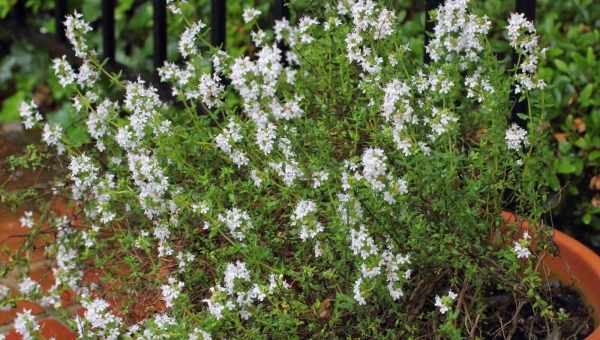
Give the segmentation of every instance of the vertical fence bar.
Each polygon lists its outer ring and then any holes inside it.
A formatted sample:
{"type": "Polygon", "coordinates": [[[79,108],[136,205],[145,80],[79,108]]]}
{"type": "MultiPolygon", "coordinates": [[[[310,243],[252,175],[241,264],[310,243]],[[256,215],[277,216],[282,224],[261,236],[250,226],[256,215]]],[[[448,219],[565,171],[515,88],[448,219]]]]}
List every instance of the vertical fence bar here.
{"type": "Polygon", "coordinates": [[[219,47],[223,50],[225,50],[226,44],[226,0],[212,0],[211,7],[211,42],[215,47],[219,47]]]}
{"type": "Polygon", "coordinates": [[[273,16],[274,20],[279,20],[284,18],[288,18],[289,20],[289,10],[286,4],[286,0],[276,0],[274,1],[273,12],[273,16]]]}
{"type": "Polygon", "coordinates": [[[16,20],[16,21],[20,27],[25,28],[26,26],[26,8],[25,4],[26,0],[18,0],[14,7],[14,16],[16,20]]]}
{"type": "Polygon", "coordinates": [[[434,25],[435,24],[430,15],[430,11],[435,9],[441,4],[442,0],[426,0],[425,13],[425,21],[424,44],[424,48],[423,52],[424,62],[427,64],[431,62],[430,57],[426,50],[427,45],[429,44],[430,38],[431,33],[433,33],[434,25]]]}
{"type": "Polygon", "coordinates": [[[67,10],[67,0],[55,0],[55,20],[56,32],[58,39],[62,42],[66,42],[64,22],[67,10]]]}
{"type": "Polygon", "coordinates": [[[110,64],[115,62],[115,10],[115,0],[102,0],[102,28],[103,50],[104,58],[108,59],[110,64]]]}
{"type": "Polygon", "coordinates": [[[162,66],[166,60],[167,48],[167,21],[166,4],[165,0],[153,0],[153,34],[154,40],[153,53],[154,51],[153,59],[154,65],[156,69],[162,66]]]}
{"type": "MultiPolygon", "coordinates": [[[[284,18],[289,20],[289,9],[287,5],[285,0],[275,0],[273,6],[272,14],[274,21],[284,19],[284,18]]],[[[286,45],[282,42],[278,43],[278,47],[282,52],[282,59],[285,66],[287,63],[286,53],[288,49],[286,45]]]]}
{"type": "MultiPolygon", "coordinates": [[[[515,92],[515,85],[513,84],[511,92],[511,100],[514,104],[511,114],[511,122],[516,123],[520,126],[524,128],[526,127],[526,123],[518,116],[518,113],[526,113],[528,109],[528,104],[527,99],[519,100],[518,96],[515,92]]],[[[515,5],[515,12],[522,13],[529,20],[533,22],[535,21],[536,11],[536,0],[516,0],[515,5]]],[[[512,61],[515,66],[518,59],[516,52],[513,52],[512,61]]]]}

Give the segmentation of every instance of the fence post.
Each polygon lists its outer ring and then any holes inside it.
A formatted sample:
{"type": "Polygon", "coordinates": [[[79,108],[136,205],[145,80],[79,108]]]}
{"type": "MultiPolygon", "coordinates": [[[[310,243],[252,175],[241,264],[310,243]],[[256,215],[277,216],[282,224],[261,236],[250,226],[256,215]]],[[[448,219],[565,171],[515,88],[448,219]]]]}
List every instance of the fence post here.
{"type": "Polygon", "coordinates": [[[226,47],[226,0],[212,0],[211,7],[211,42],[215,47],[220,48],[225,51],[226,47]]]}
{"type": "Polygon", "coordinates": [[[108,59],[110,64],[115,62],[115,20],[114,16],[115,0],[102,0],[102,28],[103,50],[104,58],[108,59]]]}
{"type": "MultiPolygon", "coordinates": [[[[275,0],[273,6],[272,14],[274,21],[284,19],[284,18],[289,19],[289,8],[288,8],[285,0],[275,0]]],[[[282,60],[284,65],[287,65],[286,53],[288,49],[286,45],[282,42],[276,44],[282,53],[282,60]]]]}
{"type": "Polygon", "coordinates": [[[435,24],[430,15],[430,11],[435,9],[441,4],[442,0],[426,0],[425,13],[425,22],[424,43],[424,47],[423,52],[424,62],[427,64],[431,62],[430,56],[427,54],[426,48],[430,41],[430,36],[433,31],[435,24]]]}
{"type": "MultiPolygon", "coordinates": [[[[518,113],[525,113],[528,109],[528,104],[527,99],[519,100],[518,96],[515,92],[515,85],[513,84],[511,91],[511,100],[514,104],[511,113],[511,122],[516,123],[521,127],[526,128],[526,122],[518,116],[518,113]]],[[[515,5],[515,12],[522,13],[529,20],[533,22],[535,21],[536,11],[536,0],[516,0],[515,5]]],[[[512,60],[513,65],[516,65],[518,58],[517,53],[513,51],[512,60]]]]}
{"type": "Polygon", "coordinates": [[[22,28],[26,28],[26,8],[25,4],[26,0],[18,0],[16,4],[14,6],[14,16],[18,25],[22,28]]]}
{"type": "Polygon", "coordinates": [[[157,73],[157,68],[162,67],[166,60],[167,48],[167,23],[166,4],[165,0],[153,0],[153,36],[154,40],[153,51],[153,60],[155,69],[155,73],[157,73]]]}
{"type": "Polygon", "coordinates": [[[66,42],[64,22],[67,10],[67,0],[55,0],[55,20],[56,32],[58,39],[62,42],[66,42]]]}

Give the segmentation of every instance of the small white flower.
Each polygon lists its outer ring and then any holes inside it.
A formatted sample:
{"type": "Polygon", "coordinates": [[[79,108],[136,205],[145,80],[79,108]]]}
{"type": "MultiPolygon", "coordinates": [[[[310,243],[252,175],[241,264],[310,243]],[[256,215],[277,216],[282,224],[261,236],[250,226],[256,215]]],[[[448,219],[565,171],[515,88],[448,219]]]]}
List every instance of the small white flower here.
{"type": "Polygon", "coordinates": [[[387,171],[387,167],[386,163],[387,157],[382,149],[369,148],[364,151],[362,158],[363,172],[363,176],[375,191],[380,192],[385,188],[385,184],[381,181],[385,176],[387,171]]]}
{"type": "Polygon", "coordinates": [[[378,253],[378,249],[376,244],[372,237],[368,235],[367,229],[364,225],[360,225],[359,230],[351,229],[350,233],[351,243],[351,249],[354,255],[360,256],[362,259],[366,259],[370,256],[378,253]]]}
{"type": "Polygon", "coordinates": [[[73,69],[67,60],[65,55],[63,55],[62,58],[57,58],[53,59],[53,69],[56,76],[61,86],[65,87],[69,85],[74,83],[77,77],[73,69]]]}
{"type": "Polygon", "coordinates": [[[49,124],[45,124],[43,129],[42,140],[49,146],[55,146],[59,155],[65,151],[65,147],[62,143],[61,138],[62,138],[63,130],[62,126],[57,124],[49,124]]]}
{"type": "Polygon", "coordinates": [[[35,281],[34,281],[29,277],[25,277],[19,284],[19,289],[20,293],[27,296],[36,292],[41,288],[39,284],[35,281]]]}
{"type": "Polygon", "coordinates": [[[520,127],[514,122],[506,131],[505,136],[505,140],[508,150],[519,150],[523,146],[528,146],[527,135],[528,135],[526,130],[520,127]]]}
{"type": "Polygon", "coordinates": [[[33,216],[33,212],[31,211],[25,211],[23,216],[19,220],[22,227],[28,228],[32,228],[34,224],[33,216]]]}
{"type": "Polygon", "coordinates": [[[185,58],[198,53],[198,50],[196,44],[196,39],[198,35],[206,25],[202,21],[198,21],[186,29],[181,36],[178,45],[178,49],[181,55],[185,58]]]}
{"type": "Polygon", "coordinates": [[[10,288],[1,284],[0,285],[0,300],[7,298],[10,292],[10,288]]]}
{"type": "Polygon", "coordinates": [[[181,295],[181,291],[184,287],[184,283],[180,281],[173,277],[169,277],[167,284],[161,286],[162,295],[165,302],[167,308],[172,308],[174,305],[174,301],[181,295]]]}
{"type": "Polygon", "coordinates": [[[181,7],[188,2],[186,1],[188,0],[167,0],[166,3],[168,10],[172,13],[178,15],[182,14],[182,12],[181,7]]]}
{"type": "Polygon", "coordinates": [[[527,259],[531,256],[531,252],[528,247],[529,247],[531,237],[530,236],[526,230],[523,235],[522,239],[519,240],[514,242],[513,246],[513,250],[519,259],[523,258],[527,259]]]}
{"type": "Polygon", "coordinates": [[[258,174],[257,170],[253,169],[250,173],[250,177],[254,184],[257,188],[261,187],[263,181],[261,177],[258,174]]]}
{"type": "Polygon", "coordinates": [[[211,335],[207,332],[199,328],[195,328],[192,334],[190,334],[188,340],[212,340],[212,339],[211,335]]]}
{"type": "Polygon", "coordinates": [[[30,103],[22,102],[19,109],[20,116],[23,123],[25,129],[30,129],[34,127],[36,123],[42,120],[42,118],[34,101],[32,100],[30,103]]]}
{"type": "Polygon", "coordinates": [[[24,340],[33,340],[35,337],[35,333],[39,331],[39,326],[31,312],[31,310],[25,309],[22,313],[18,313],[14,321],[14,327],[17,333],[21,335],[24,340]]]}
{"type": "Polygon", "coordinates": [[[356,302],[360,305],[365,305],[366,301],[362,294],[361,290],[361,286],[363,281],[363,277],[359,277],[355,282],[354,287],[353,285],[354,298],[356,302]]]}
{"type": "Polygon", "coordinates": [[[85,61],[80,67],[77,75],[77,79],[78,85],[82,88],[88,87],[92,87],[99,78],[99,74],[89,62],[85,61]]]}
{"type": "Polygon", "coordinates": [[[261,12],[258,10],[254,8],[248,7],[246,7],[243,12],[243,19],[245,23],[249,23],[250,22],[259,16],[260,16],[261,12]]]}
{"type": "Polygon", "coordinates": [[[453,302],[457,299],[457,294],[450,290],[446,296],[442,297],[436,295],[435,300],[435,306],[437,307],[441,314],[444,314],[448,312],[452,306],[453,302]]]}
{"type": "Polygon", "coordinates": [[[67,15],[64,24],[66,29],[65,34],[67,38],[73,47],[75,54],[78,58],[85,59],[89,53],[88,48],[85,37],[85,34],[92,30],[91,26],[84,20],[82,14],[76,11],[71,15],[67,15]]]}
{"type": "Polygon", "coordinates": [[[234,208],[228,210],[223,214],[219,214],[218,218],[221,223],[225,224],[234,238],[242,242],[245,238],[245,232],[252,228],[252,222],[248,213],[239,209],[234,207],[234,208]]]}
{"type": "Polygon", "coordinates": [[[322,256],[323,254],[323,252],[321,247],[321,243],[320,241],[316,241],[314,247],[314,253],[317,258],[322,256]]]}

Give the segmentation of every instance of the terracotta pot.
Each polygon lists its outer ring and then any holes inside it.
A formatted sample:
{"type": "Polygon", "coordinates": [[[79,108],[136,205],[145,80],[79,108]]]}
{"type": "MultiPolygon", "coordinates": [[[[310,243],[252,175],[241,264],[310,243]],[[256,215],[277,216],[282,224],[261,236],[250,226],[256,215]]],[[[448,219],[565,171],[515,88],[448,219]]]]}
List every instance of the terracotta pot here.
{"type": "MultiPolygon", "coordinates": [[[[576,240],[553,228],[553,239],[559,249],[559,255],[555,257],[547,254],[543,255],[541,272],[545,275],[550,278],[558,279],[562,284],[574,287],[581,295],[584,301],[592,307],[597,327],[594,332],[587,337],[586,340],[600,340],[600,256],[576,240]]],[[[513,214],[509,212],[503,212],[502,217],[508,223],[520,223],[521,229],[528,229],[529,227],[527,222],[520,220],[513,214]]]]}

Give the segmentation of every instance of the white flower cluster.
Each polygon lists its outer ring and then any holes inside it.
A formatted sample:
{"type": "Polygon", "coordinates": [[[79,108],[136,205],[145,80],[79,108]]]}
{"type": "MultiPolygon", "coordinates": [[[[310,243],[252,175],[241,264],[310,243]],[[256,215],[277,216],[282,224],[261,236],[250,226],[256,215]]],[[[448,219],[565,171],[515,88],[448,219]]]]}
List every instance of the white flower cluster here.
{"type": "Polygon", "coordinates": [[[350,194],[346,193],[339,193],[337,197],[340,203],[337,207],[337,213],[342,223],[348,226],[352,226],[358,224],[362,220],[363,216],[363,209],[361,205],[359,200],[354,197],[350,194]]]}
{"type": "MultiPolygon", "coordinates": [[[[157,120],[159,112],[163,105],[155,88],[151,86],[146,86],[143,80],[139,79],[134,82],[128,82],[126,85],[126,93],[124,103],[124,108],[132,114],[129,118],[130,125],[133,130],[138,141],[143,139],[146,135],[146,127],[151,123],[158,124],[157,120]]],[[[130,145],[121,145],[125,148],[129,147],[133,148],[137,146],[137,143],[130,145]]],[[[154,135],[159,135],[160,131],[154,130],[154,135]]]]}
{"type": "Polygon", "coordinates": [[[31,229],[32,228],[34,224],[33,213],[32,211],[25,211],[23,216],[19,219],[21,227],[27,228],[31,229]]]}
{"type": "MultiPolygon", "coordinates": [[[[79,72],[75,72],[73,68],[67,60],[65,55],[60,58],[55,58],[53,61],[53,70],[61,86],[65,87],[75,83],[83,89],[88,88],[92,88],[93,86],[99,78],[98,72],[90,62],[86,60],[79,68],[79,72]]],[[[81,105],[75,104],[76,107],[81,105]]]]}
{"type": "Polygon", "coordinates": [[[58,83],[63,87],[66,87],[74,83],[77,78],[75,72],[67,60],[67,56],[62,55],[62,58],[55,58],[52,62],[52,68],[54,71],[54,73],[58,79],[58,83]]]}
{"type": "Polygon", "coordinates": [[[392,35],[395,17],[393,12],[386,9],[379,9],[374,1],[370,0],[345,0],[338,2],[337,10],[340,16],[350,16],[352,20],[352,29],[347,35],[345,40],[346,44],[347,56],[350,62],[355,62],[360,65],[363,72],[362,76],[379,74],[384,59],[380,56],[363,42],[370,40],[380,40],[392,35]]]}
{"type": "Polygon", "coordinates": [[[151,155],[144,153],[128,153],[128,161],[129,169],[131,173],[131,177],[139,191],[138,197],[141,205],[144,209],[146,216],[151,219],[159,214],[161,209],[165,204],[165,196],[168,190],[169,185],[168,178],[164,175],[163,170],[160,166],[158,160],[151,155]]]}
{"type": "MultiPolygon", "coordinates": [[[[395,203],[395,196],[399,194],[402,195],[407,193],[408,189],[406,181],[402,179],[397,179],[387,172],[387,157],[382,149],[374,148],[368,148],[363,152],[362,159],[363,171],[362,176],[370,185],[375,192],[383,192],[384,200],[390,204],[395,203]]],[[[360,177],[360,175],[355,175],[355,177],[360,177]]]]}
{"type": "Polygon", "coordinates": [[[249,230],[253,228],[251,219],[248,213],[239,209],[234,207],[226,211],[225,214],[219,214],[218,218],[221,223],[225,224],[234,238],[242,242],[245,238],[245,233],[249,230]]]}
{"type": "Polygon", "coordinates": [[[187,58],[190,56],[197,55],[198,51],[196,43],[197,38],[200,33],[206,26],[202,21],[197,21],[185,30],[181,36],[178,45],[178,50],[182,57],[187,58]]]}
{"type": "Polygon", "coordinates": [[[176,257],[178,261],[178,270],[181,274],[185,271],[189,264],[190,264],[194,261],[195,257],[195,255],[190,252],[189,251],[184,253],[185,252],[179,251],[176,257]]]}
{"type": "Polygon", "coordinates": [[[98,298],[95,299],[86,299],[82,300],[82,306],[85,310],[82,319],[78,316],[76,320],[78,325],[78,336],[84,338],[93,338],[97,337],[109,340],[117,340],[121,334],[121,327],[124,321],[119,317],[114,315],[110,310],[110,305],[105,300],[98,298]]]}
{"type": "Polygon", "coordinates": [[[166,308],[171,308],[174,306],[174,302],[181,294],[181,292],[184,287],[185,286],[183,282],[178,280],[174,277],[168,277],[168,284],[162,285],[161,288],[163,298],[166,304],[166,308]]]}
{"type": "Polygon", "coordinates": [[[51,290],[58,289],[59,285],[64,285],[74,290],[77,290],[79,281],[82,278],[83,274],[80,270],[77,270],[77,257],[78,255],[76,250],[62,244],[58,248],[56,256],[57,262],[57,267],[53,269],[53,274],[55,278],[55,283],[51,290]]]}
{"type": "Polygon", "coordinates": [[[474,73],[470,75],[465,77],[465,86],[467,90],[467,98],[472,98],[476,100],[480,103],[482,103],[486,97],[495,93],[494,89],[487,78],[483,75],[481,69],[477,69],[474,73]]]}
{"type": "MultiPolygon", "coordinates": [[[[285,41],[291,48],[297,47],[302,44],[310,44],[314,39],[309,32],[310,28],[318,24],[317,20],[310,17],[302,16],[297,27],[292,26],[286,18],[280,20],[276,20],[273,28],[277,42],[285,41]]],[[[296,58],[294,54],[291,52],[286,56],[289,62],[293,62],[296,58]]]]}
{"type": "MultiPolygon", "coordinates": [[[[304,241],[315,239],[319,233],[323,232],[324,228],[322,224],[318,219],[317,214],[317,207],[315,201],[305,200],[300,200],[297,205],[291,217],[292,225],[300,227],[299,235],[301,240],[304,241]]],[[[316,253],[320,253],[319,248],[317,248],[316,253]]]]}
{"type": "Polygon", "coordinates": [[[189,1],[185,0],[166,0],[166,5],[169,11],[174,14],[177,15],[181,15],[182,11],[181,7],[189,1]]]}
{"type": "Polygon", "coordinates": [[[520,56],[519,71],[516,76],[517,83],[515,87],[515,93],[519,93],[536,89],[541,89],[545,87],[544,81],[536,78],[539,59],[538,55],[541,53],[538,46],[539,42],[534,25],[529,21],[525,17],[522,13],[512,13],[508,21],[507,30],[510,44],[517,52],[520,56]]]}
{"type": "Polygon", "coordinates": [[[191,83],[196,77],[196,71],[194,65],[190,63],[186,63],[185,66],[180,67],[174,63],[166,61],[162,67],[158,68],[158,72],[161,82],[168,82],[172,84],[172,92],[173,96],[185,96],[186,99],[197,99],[200,93],[196,90],[189,90],[191,83]]]}
{"type": "Polygon", "coordinates": [[[36,335],[40,328],[33,315],[31,310],[25,309],[22,313],[17,313],[16,317],[14,321],[14,327],[17,333],[21,336],[23,340],[32,340],[36,339],[36,335]]]}
{"type": "Polygon", "coordinates": [[[94,164],[92,158],[85,154],[80,154],[82,155],[72,157],[69,167],[70,173],[70,178],[73,183],[72,190],[73,197],[77,200],[81,199],[83,195],[94,187],[98,179],[99,168],[94,164]]]}
{"type": "Polygon", "coordinates": [[[218,148],[228,155],[233,162],[239,167],[243,166],[248,164],[249,160],[245,153],[235,148],[232,144],[242,141],[241,126],[235,122],[232,117],[229,122],[226,128],[215,138],[215,142],[218,148]]]}
{"type": "Polygon", "coordinates": [[[42,134],[42,140],[49,146],[55,146],[59,155],[64,153],[65,147],[61,140],[63,133],[63,129],[61,125],[56,124],[46,123],[44,126],[42,134]]]}
{"type": "Polygon", "coordinates": [[[209,109],[213,109],[218,107],[222,105],[221,97],[225,87],[221,83],[221,79],[216,73],[211,76],[210,74],[203,74],[200,79],[197,91],[190,91],[186,94],[188,98],[196,98],[198,95],[202,101],[209,109]]]}
{"type": "Polygon", "coordinates": [[[398,79],[394,79],[384,87],[384,101],[381,107],[381,113],[387,122],[391,122],[395,125],[399,125],[402,126],[406,121],[411,121],[414,110],[413,109],[410,102],[411,96],[411,88],[398,79]]]}
{"type": "Polygon", "coordinates": [[[461,62],[475,62],[479,60],[479,55],[483,51],[485,38],[491,27],[491,23],[487,16],[481,17],[469,13],[467,7],[469,0],[447,0],[443,5],[438,8],[436,21],[433,38],[426,47],[426,51],[434,62],[443,60],[450,61],[457,59],[461,62]]]}
{"type": "Polygon", "coordinates": [[[239,309],[240,317],[245,320],[249,319],[251,315],[248,309],[252,307],[254,303],[263,301],[266,296],[262,289],[256,284],[251,284],[250,274],[244,262],[237,261],[237,262],[228,264],[224,274],[224,286],[219,285],[211,288],[212,298],[203,300],[208,306],[209,312],[218,320],[222,318],[222,314],[224,310],[234,310],[239,309]],[[225,302],[220,302],[223,298],[225,302]]]}
{"type": "Polygon", "coordinates": [[[83,88],[91,88],[96,82],[99,78],[99,75],[97,71],[90,62],[86,60],[79,68],[77,75],[77,81],[79,85],[83,88]]]}
{"type": "Polygon", "coordinates": [[[29,129],[33,128],[36,124],[42,120],[42,118],[34,101],[28,102],[22,102],[19,109],[20,116],[25,129],[29,129]]]}
{"type": "Polygon", "coordinates": [[[528,144],[527,135],[528,135],[527,131],[515,123],[513,123],[506,131],[505,136],[505,140],[508,150],[520,150],[524,146],[525,148],[528,144]]]}
{"type": "MultiPolygon", "coordinates": [[[[174,251],[170,245],[169,240],[171,234],[170,230],[167,225],[163,224],[159,224],[154,227],[153,234],[154,238],[158,241],[158,255],[159,257],[172,255],[174,251]]],[[[142,235],[143,237],[147,236],[145,231],[142,231],[142,235]]]]}
{"type": "Polygon", "coordinates": [[[0,312],[6,312],[13,308],[12,307],[12,306],[7,300],[10,294],[11,290],[10,288],[1,284],[0,285],[0,312]]]}
{"type": "Polygon", "coordinates": [[[450,290],[446,296],[441,297],[437,295],[435,297],[435,305],[438,309],[441,314],[446,314],[452,307],[453,303],[456,299],[457,298],[457,294],[450,290]]]}
{"type": "Polygon", "coordinates": [[[531,256],[531,252],[529,249],[531,237],[527,231],[523,232],[523,237],[519,240],[514,242],[513,246],[513,250],[519,259],[523,258],[527,259],[531,256]]]}
{"type": "Polygon", "coordinates": [[[384,180],[387,174],[387,164],[386,166],[387,157],[382,149],[368,148],[363,152],[362,159],[363,170],[362,174],[364,178],[371,186],[375,191],[380,192],[384,190],[385,186],[384,180]]]}
{"type": "Polygon", "coordinates": [[[434,141],[440,136],[448,131],[450,126],[458,121],[458,118],[446,109],[447,110],[439,109],[433,106],[431,118],[425,118],[424,121],[428,123],[431,128],[431,132],[428,136],[431,141],[434,141]]]}
{"type": "Polygon", "coordinates": [[[324,170],[319,171],[315,172],[312,175],[312,188],[315,189],[319,188],[325,182],[329,179],[329,175],[328,171],[324,170]]]}
{"type": "Polygon", "coordinates": [[[108,124],[109,120],[118,110],[118,103],[105,99],[98,105],[96,109],[89,112],[88,118],[86,123],[90,136],[96,140],[96,146],[99,151],[105,151],[105,147],[103,139],[109,132],[109,128],[108,124]]]}
{"type": "Polygon", "coordinates": [[[258,10],[254,8],[250,7],[246,7],[243,12],[243,14],[242,16],[245,23],[249,23],[259,16],[260,16],[261,12],[258,10]]]}
{"type": "Polygon", "coordinates": [[[375,243],[374,239],[368,235],[367,230],[365,226],[361,224],[358,230],[351,229],[350,234],[351,243],[350,248],[354,255],[358,256],[364,260],[365,260],[371,256],[378,254],[379,249],[375,243]]]}
{"type": "Polygon", "coordinates": [[[354,255],[359,256],[361,260],[360,270],[360,274],[354,285],[353,289],[354,297],[358,304],[362,305],[366,304],[366,300],[362,294],[362,285],[365,280],[371,280],[382,274],[383,269],[385,272],[385,276],[388,291],[393,300],[397,300],[404,295],[402,285],[405,281],[410,279],[412,269],[405,269],[410,263],[409,255],[395,254],[390,245],[379,255],[379,249],[374,240],[368,233],[367,228],[361,224],[359,230],[351,229],[350,235],[351,243],[350,247],[354,255]]]}
{"type": "Polygon", "coordinates": [[[67,38],[71,44],[75,53],[78,58],[84,59],[88,57],[89,49],[86,42],[85,34],[92,30],[90,26],[83,18],[82,14],[76,11],[71,15],[67,15],[64,23],[66,31],[65,32],[67,38]]]}
{"type": "Polygon", "coordinates": [[[27,296],[35,294],[40,292],[41,287],[39,283],[31,279],[31,278],[27,276],[23,278],[23,279],[19,284],[18,289],[19,287],[19,292],[25,296],[27,296]]]}
{"type": "Polygon", "coordinates": [[[194,329],[192,333],[189,335],[188,340],[212,340],[212,338],[210,334],[202,329],[197,328],[195,329],[194,329]]]}

